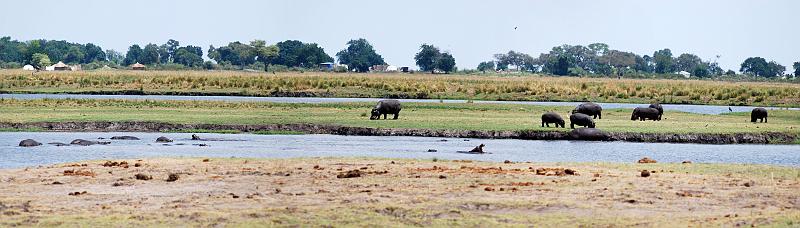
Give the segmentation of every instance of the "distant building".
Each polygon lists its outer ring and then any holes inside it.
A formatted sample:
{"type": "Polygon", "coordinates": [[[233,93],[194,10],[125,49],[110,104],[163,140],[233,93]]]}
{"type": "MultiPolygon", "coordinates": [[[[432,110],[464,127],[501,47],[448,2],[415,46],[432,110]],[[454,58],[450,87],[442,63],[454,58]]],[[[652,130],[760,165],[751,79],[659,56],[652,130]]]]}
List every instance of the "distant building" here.
{"type": "Polygon", "coordinates": [[[36,69],[31,65],[26,65],[22,68],[23,70],[32,71],[36,69]]]}
{"type": "Polygon", "coordinates": [[[685,78],[689,78],[691,75],[692,74],[686,71],[681,71],[677,73],[679,74],[685,77],[685,78]]]}
{"type": "Polygon", "coordinates": [[[82,69],[81,65],[79,64],[74,65],[70,66],[70,70],[73,71],[81,71],[82,69]]]}
{"type": "Polygon", "coordinates": [[[54,69],[52,70],[57,71],[69,71],[73,69],[68,65],[64,64],[64,63],[60,61],[51,67],[54,69]]]}
{"type": "Polygon", "coordinates": [[[137,62],[135,64],[131,65],[131,69],[134,70],[146,70],[146,66],[137,62]]]}
{"type": "Polygon", "coordinates": [[[335,64],[331,62],[324,62],[319,64],[319,70],[322,71],[330,71],[334,70],[335,64]]]}
{"type": "Polygon", "coordinates": [[[398,70],[398,68],[399,67],[390,65],[386,67],[385,72],[397,72],[398,70]]]}
{"type": "Polygon", "coordinates": [[[405,73],[409,73],[410,71],[410,67],[404,66],[403,67],[399,67],[399,71],[405,73]]]}
{"type": "Polygon", "coordinates": [[[373,65],[370,69],[371,72],[385,72],[387,68],[390,65],[373,65]]]}

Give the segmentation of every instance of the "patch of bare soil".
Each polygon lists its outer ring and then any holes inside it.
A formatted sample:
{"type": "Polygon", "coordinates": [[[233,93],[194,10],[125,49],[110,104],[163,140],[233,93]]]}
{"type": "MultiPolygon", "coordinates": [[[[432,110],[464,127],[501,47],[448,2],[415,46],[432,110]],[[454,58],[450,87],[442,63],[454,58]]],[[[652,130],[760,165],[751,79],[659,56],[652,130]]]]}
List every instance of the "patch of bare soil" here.
{"type": "Polygon", "coordinates": [[[92,222],[113,217],[119,226],[168,224],[174,226],[214,226],[260,224],[279,226],[434,226],[443,224],[474,226],[514,226],[536,224],[547,226],[694,226],[783,225],[800,219],[800,178],[764,176],[756,172],[741,172],[730,168],[718,170],[692,169],[702,164],[647,164],[649,176],[643,179],[641,165],[549,164],[518,162],[437,161],[330,158],[310,159],[155,159],[75,163],[0,171],[0,226],[39,226],[58,225],[93,226],[92,222]],[[78,216],[80,220],[68,220],[69,216],[78,216]]]}

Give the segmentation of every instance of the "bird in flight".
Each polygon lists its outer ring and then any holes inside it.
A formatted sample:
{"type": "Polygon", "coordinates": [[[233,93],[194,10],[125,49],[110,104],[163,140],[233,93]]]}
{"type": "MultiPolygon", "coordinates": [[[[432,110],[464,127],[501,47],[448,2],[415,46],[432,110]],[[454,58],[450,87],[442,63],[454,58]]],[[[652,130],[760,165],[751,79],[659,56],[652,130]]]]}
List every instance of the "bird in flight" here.
{"type": "Polygon", "coordinates": [[[514,27],[514,30],[517,30],[518,27],[514,27]]]}

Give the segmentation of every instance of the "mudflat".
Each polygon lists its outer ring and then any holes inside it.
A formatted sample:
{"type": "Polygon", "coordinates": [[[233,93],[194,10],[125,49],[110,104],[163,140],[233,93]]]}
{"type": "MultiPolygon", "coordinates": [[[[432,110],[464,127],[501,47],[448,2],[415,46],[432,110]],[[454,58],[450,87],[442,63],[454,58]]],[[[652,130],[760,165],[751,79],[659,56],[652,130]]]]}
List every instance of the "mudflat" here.
{"type": "Polygon", "coordinates": [[[536,163],[512,161],[500,163],[470,161],[414,160],[371,158],[319,158],[281,159],[154,158],[105,161],[91,161],[16,169],[0,170],[0,226],[88,226],[250,226],[254,225],[293,226],[527,226],[531,225],[602,226],[729,226],[746,225],[799,226],[800,220],[800,168],[772,166],[728,164],[600,163],[536,163]]]}

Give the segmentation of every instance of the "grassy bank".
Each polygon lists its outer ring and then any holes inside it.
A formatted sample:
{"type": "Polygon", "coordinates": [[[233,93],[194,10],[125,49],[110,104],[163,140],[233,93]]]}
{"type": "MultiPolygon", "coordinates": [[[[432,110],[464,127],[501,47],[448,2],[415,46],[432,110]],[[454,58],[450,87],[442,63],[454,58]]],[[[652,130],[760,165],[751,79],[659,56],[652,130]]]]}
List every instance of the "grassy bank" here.
{"type": "Polygon", "coordinates": [[[525,76],[504,76],[404,74],[369,74],[307,73],[276,73],[217,71],[92,71],[70,72],[39,72],[32,75],[29,71],[3,70],[0,74],[0,91],[12,93],[166,94],[203,95],[284,96],[369,97],[389,97],[443,99],[508,100],[561,101],[580,101],[591,100],[599,102],[644,103],[655,101],[666,103],[775,106],[800,107],[800,84],[753,82],[728,82],[685,80],[625,79],[525,76]]]}
{"type": "Polygon", "coordinates": [[[162,159],[126,160],[127,166],[103,166],[107,161],[92,161],[0,171],[0,226],[165,226],[293,226],[312,227],[321,226],[394,227],[417,226],[436,227],[543,226],[547,227],[612,226],[642,226],[647,227],[684,226],[761,226],[794,227],[800,222],[800,206],[796,200],[800,195],[800,168],[753,165],[711,164],[556,163],[446,161],[359,158],[244,159],[160,158],[162,159]],[[653,171],[649,177],[640,177],[641,170],[653,171]],[[564,174],[565,169],[574,170],[576,175],[564,174]],[[169,174],[175,175],[172,181],[167,181],[169,174]],[[338,178],[349,172],[349,178],[338,178]]]}
{"type": "MultiPolygon", "coordinates": [[[[477,130],[542,130],[565,131],[569,130],[568,112],[574,107],[539,106],[504,104],[475,104],[405,103],[399,120],[368,121],[368,113],[373,103],[300,104],[252,102],[166,101],[83,100],[6,100],[0,100],[0,122],[21,123],[42,122],[89,121],[145,121],[190,124],[292,124],[296,123],[325,124],[360,127],[383,128],[477,130]],[[540,115],[547,111],[559,112],[567,121],[567,128],[541,128],[540,115]]],[[[663,121],[630,121],[630,110],[623,109],[604,110],[603,119],[596,120],[598,128],[612,132],[661,133],[728,133],[777,132],[800,133],[800,116],[797,111],[776,110],[770,111],[769,123],[749,123],[749,113],[733,113],[721,115],[707,115],[666,111],[663,121]]]]}

